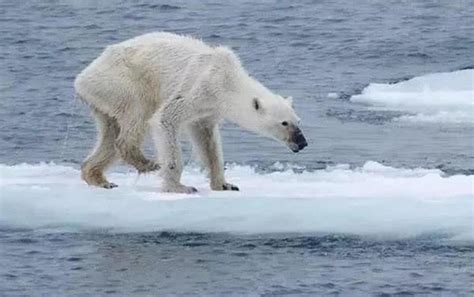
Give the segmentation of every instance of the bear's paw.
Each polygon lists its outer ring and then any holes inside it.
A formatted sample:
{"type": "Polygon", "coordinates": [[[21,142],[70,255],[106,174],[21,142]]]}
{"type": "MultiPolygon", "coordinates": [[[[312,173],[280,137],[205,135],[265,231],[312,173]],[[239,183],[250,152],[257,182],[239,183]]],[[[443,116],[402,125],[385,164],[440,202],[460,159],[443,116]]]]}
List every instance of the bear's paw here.
{"type": "Polygon", "coordinates": [[[213,190],[220,191],[239,191],[239,188],[235,185],[229,183],[225,183],[216,187],[213,187],[213,190]]]}

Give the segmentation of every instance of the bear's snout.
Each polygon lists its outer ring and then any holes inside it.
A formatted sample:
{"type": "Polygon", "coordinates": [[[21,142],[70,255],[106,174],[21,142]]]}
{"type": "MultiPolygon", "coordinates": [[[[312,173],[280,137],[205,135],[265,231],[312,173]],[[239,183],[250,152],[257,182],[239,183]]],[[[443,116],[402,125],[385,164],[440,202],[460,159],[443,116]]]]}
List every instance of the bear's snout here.
{"type": "Polygon", "coordinates": [[[295,127],[293,134],[292,132],[291,140],[289,146],[292,151],[296,153],[297,152],[298,152],[304,148],[308,145],[306,140],[301,130],[297,127],[295,127]]]}

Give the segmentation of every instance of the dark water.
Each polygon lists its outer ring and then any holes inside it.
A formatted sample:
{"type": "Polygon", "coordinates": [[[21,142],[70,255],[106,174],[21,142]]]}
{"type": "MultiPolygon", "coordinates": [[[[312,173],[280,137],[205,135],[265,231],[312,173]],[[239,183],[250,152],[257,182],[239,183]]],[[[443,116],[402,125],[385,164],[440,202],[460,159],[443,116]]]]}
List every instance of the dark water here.
{"type": "MultiPolygon", "coordinates": [[[[371,160],[398,167],[440,168],[448,174],[472,174],[474,170],[473,126],[430,124],[409,125],[392,122],[397,113],[371,110],[347,100],[371,82],[393,82],[428,73],[449,71],[474,67],[474,1],[307,1],[290,2],[276,1],[199,1],[153,4],[141,1],[12,1],[0,0],[0,163],[11,164],[26,162],[52,161],[78,165],[94,143],[95,129],[87,108],[74,101],[72,82],[76,74],[98,55],[105,46],[147,32],[162,30],[190,34],[211,43],[231,46],[238,54],[249,72],[273,90],[293,96],[310,146],[295,156],[279,145],[226,124],[223,130],[225,161],[258,165],[264,168],[276,161],[296,163],[310,169],[324,168],[329,164],[348,163],[357,166],[371,160]],[[327,99],[329,91],[341,94],[340,99],[327,99]]],[[[471,244],[447,244],[438,236],[399,240],[383,240],[331,234],[301,234],[246,236],[223,234],[135,233],[93,232],[67,233],[3,228],[0,232],[0,295],[9,296],[125,295],[294,296],[338,295],[353,296],[378,295],[418,295],[467,296],[474,293],[473,249],[471,244]]]]}
{"type": "Polygon", "coordinates": [[[175,233],[166,232],[133,234],[83,233],[76,234],[46,233],[18,230],[2,236],[1,243],[5,246],[1,250],[3,269],[0,282],[4,295],[54,295],[93,296],[113,294],[128,296],[144,295],[163,296],[315,296],[326,295],[361,296],[373,295],[382,296],[408,296],[415,295],[460,296],[472,294],[472,257],[474,250],[472,246],[440,245],[436,243],[439,238],[419,238],[415,240],[393,241],[369,241],[356,237],[337,235],[304,236],[300,235],[251,236],[232,236],[223,234],[175,233]]]}

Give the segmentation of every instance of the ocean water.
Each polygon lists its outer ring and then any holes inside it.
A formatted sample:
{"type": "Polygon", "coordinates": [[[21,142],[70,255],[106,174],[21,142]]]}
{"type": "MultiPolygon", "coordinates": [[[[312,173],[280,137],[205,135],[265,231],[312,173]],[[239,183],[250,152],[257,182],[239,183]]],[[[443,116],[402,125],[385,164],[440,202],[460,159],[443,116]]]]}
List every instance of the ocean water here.
{"type": "MultiPolygon", "coordinates": [[[[357,1],[298,1],[294,3],[277,1],[181,1],[157,3],[142,1],[16,1],[0,0],[0,296],[300,296],[404,296],[408,295],[469,296],[474,294],[474,235],[473,231],[474,183],[474,1],[357,1]],[[241,187],[238,193],[211,192],[204,174],[192,160],[189,145],[184,144],[185,182],[198,188],[198,195],[160,194],[158,174],[139,176],[131,168],[119,163],[108,174],[120,187],[111,191],[86,187],[79,178],[79,166],[95,142],[95,125],[87,107],[74,100],[74,76],[98,55],[106,45],[156,30],[190,34],[213,44],[229,45],[239,56],[249,72],[276,93],[292,96],[310,146],[294,155],[287,148],[224,122],[222,129],[227,179],[241,187]]],[[[144,149],[151,158],[155,153],[149,142],[144,149]]]]}

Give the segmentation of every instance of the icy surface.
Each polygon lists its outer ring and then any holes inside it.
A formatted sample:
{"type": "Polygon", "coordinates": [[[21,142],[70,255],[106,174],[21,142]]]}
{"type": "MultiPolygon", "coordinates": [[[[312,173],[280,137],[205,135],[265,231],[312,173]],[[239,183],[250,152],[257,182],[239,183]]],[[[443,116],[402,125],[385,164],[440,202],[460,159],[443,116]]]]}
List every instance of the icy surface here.
{"type": "Polygon", "coordinates": [[[362,91],[362,93],[351,97],[351,102],[363,103],[376,108],[409,112],[411,114],[400,117],[396,120],[412,122],[432,122],[453,123],[474,122],[474,69],[468,69],[445,73],[434,73],[413,78],[409,80],[393,84],[388,84],[372,83],[362,91]]]}
{"type": "Polygon", "coordinates": [[[71,167],[51,164],[0,166],[1,178],[0,217],[3,224],[16,227],[76,229],[91,228],[111,228],[118,231],[154,231],[171,230],[180,231],[254,233],[283,232],[330,232],[402,238],[429,233],[446,234],[464,240],[472,240],[473,176],[458,175],[446,177],[441,171],[424,169],[401,169],[388,167],[376,162],[369,161],[361,168],[350,169],[346,164],[314,172],[295,173],[290,170],[259,175],[249,166],[231,166],[227,171],[228,180],[240,186],[241,192],[210,192],[204,173],[189,167],[184,174],[184,183],[198,187],[200,193],[193,195],[159,193],[159,179],[158,175],[138,176],[134,173],[109,173],[110,179],[119,184],[119,188],[111,190],[100,189],[86,186],[79,178],[79,171],[71,167]]]}

